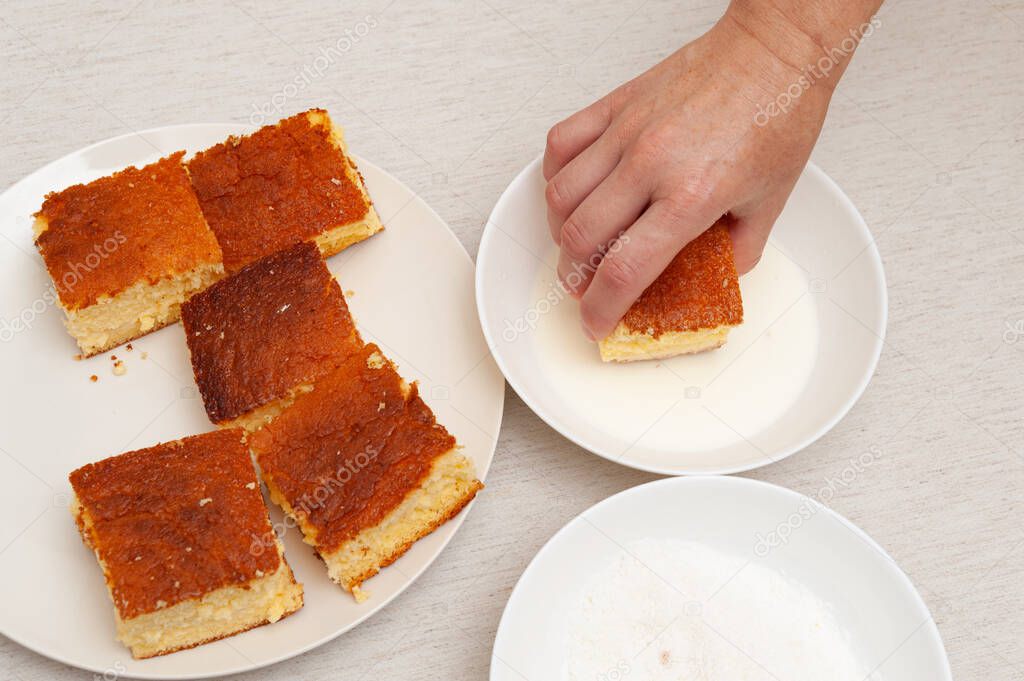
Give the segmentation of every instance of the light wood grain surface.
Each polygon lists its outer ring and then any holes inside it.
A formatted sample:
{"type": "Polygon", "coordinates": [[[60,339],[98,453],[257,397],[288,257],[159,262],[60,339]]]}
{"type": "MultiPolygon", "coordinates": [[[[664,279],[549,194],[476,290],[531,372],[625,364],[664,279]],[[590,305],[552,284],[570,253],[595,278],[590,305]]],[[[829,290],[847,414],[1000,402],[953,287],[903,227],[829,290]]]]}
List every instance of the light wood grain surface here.
{"type": "MultiPolygon", "coordinates": [[[[875,235],[886,267],[891,305],[888,334],[877,373],[862,399],[833,431],[805,451],[751,475],[813,496],[862,452],[875,446],[881,454],[875,463],[837,489],[829,505],[867,531],[894,556],[921,591],[939,626],[957,679],[1024,679],[1024,438],[1020,432],[1024,408],[1024,3],[1007,0],[890,0],[880,14],[881,26],[863,45],[839,90],[813,159],[854,199],[875,235]]],[[[721,12],[724,3],[630,0],[411,2],[233,2],[204,4],[144,1],[106,4],[5,2],[0,16],[0,132],[4,145],[0,184],[6,187],[38,167],[92,142],[146,128],[185,122],[249,122],[260,108],[280,106],[281,114],[324,105],[345,125],[351,147],[401,178],[443,216],[473,255],[487,214],[508,181],[541,150],[547,127],[706,30],[721,12]],[[321,48],[338,50],[325,68],[321,48]]],[[[485,679],[501,610],[519,574],[543,542],[574,515],[613,493],[653,478],[592,456],[549,429],[509,390],[503,428],[488,486],[456,539],[420,581],[364,625],[317,650],[247,677],[257,679],[485,679]]],[[[26,681],[89,677],[0,639],[0,677],[26,681]]]]}

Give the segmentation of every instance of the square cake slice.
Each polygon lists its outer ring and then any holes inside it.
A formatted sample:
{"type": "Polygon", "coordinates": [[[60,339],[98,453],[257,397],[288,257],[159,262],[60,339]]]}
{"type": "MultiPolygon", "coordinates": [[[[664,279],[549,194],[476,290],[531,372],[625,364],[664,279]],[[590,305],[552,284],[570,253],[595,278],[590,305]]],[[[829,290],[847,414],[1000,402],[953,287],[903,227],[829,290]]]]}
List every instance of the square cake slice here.
{"type": "Polygon", "coordinates": [[[308,389],[313,380],[334,368],[363,346],[338,283],[329,272],[316,245],[304,241],[254,262],[190,299],[182,308],[182,318],[195,377],[210,421],[223,426],[239,425],[253,430],[279,411],[296,393],[308,389]]]}
{"type": "Polygon", "coordinates": [[[460,451],[453,436],[440,424],[420,397],[416,385],[407,385],[375,345],[370,344],[333,372],[317,380],[312,391],[300,395],[279,416],[248,438],[273,501],[295,519],[307,541],[326,563],[330,578],[361,601],[365,596],[359,585],[402,555],[417,541],[457,514],[484,485],[475,477],[473,464],[460,451]]]}
{"type": "Polygon", "coordinates": [[[127,453],[84,466],[68,476],[75,493],[72,510],[84,543],[96,553],[115,607],[117,638],[129,648],[135,658],[146,658],[188,648],[276,621],[302,607],[302,586],[296,583],[272,528],[241,429],[215,431],[127,453]]]}
{"type": "Polygon", "coordinates": [[[247,136],[235,137],[199,153],[188,164],[188,170],[204,213],[222,248],[226,270],[232,272],[250,262],[300,241],[314,240],[327,257],[383,229],[354,162],[348,154],[341,129],[333,124],[326,110],[314,109],[262,128],[247,136]]]}
{"type": "Polygon", "coordinates": [[[65,324],[85,356],[91,356],[177,321],[182,302],[223,275],[222,253],[205,220],[181,162],[183,152],[178,152],[142,168],[131,167],[87,184],[78,184],[48,195],[35,218],[35,242],[52,279],[58,300],[65,313],[65,324]]]}
{"type": "Polygon", "coordinates": [[[630,361],[665,358],[681,354],[695,353],[720,347],[726,341],[729,331],[743,321],[743,308],[729,231],[723,222],[719,221],[683,248],[659,277],[641,295],[609,336],[598,343],[602,361],[630,361]]]}

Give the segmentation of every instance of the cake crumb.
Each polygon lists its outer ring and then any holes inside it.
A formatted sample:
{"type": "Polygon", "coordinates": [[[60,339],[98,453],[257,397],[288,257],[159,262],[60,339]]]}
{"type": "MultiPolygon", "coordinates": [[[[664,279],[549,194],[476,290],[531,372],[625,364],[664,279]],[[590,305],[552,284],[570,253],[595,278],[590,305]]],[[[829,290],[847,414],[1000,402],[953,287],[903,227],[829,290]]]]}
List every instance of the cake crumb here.
{"type": "Polygon", "coordinates": [[[94,383],[98,381],[98,376],[94,374],[89,377],[89,380],[94,383]]]}
{"type": "Polygon", "coordinates": [[[344,291],[344,295],[349,298],[354,297],[355,295],[355,291],[350,289],[344,291]]]}
{"type": "Polygon", "coordinates": [[[358,585],[352,588],[351,592],[356,602],[359,603],[365,602],[370,596],[369,592],[362,590],[358,585]]]}
{"type": "Polygon", "coordinates": [[[123,375],[128,371],[123,361],[118,360],[114,362],[112,369],[112,373],[117,376],[123,375]]]}
{"type": "Polygon", "coordinates": [[[668,665],[670,661],[670,654],[668,650],[662,650],[659,656],[660,663],[664,666],[668,665]]]}
{"type": "Polygon", "coordinates": [[[143,351],[140,356],[140,358],[144,360],[148,358],[148,352],[144,351],[143,351]]]}
{"type": "Polygon", "coordinates": [[[118,359],[116,355],[111,355],[110,357],[111,361],[115,361],[115,363],[118,359]]]}
{"type": "Polygon", "coordinates": [[[207,504],[212,502],[212,498],[206,497],[207,498],[200,499],[199,502],[199,506],[202,507],[206,505],[207,504]]]}
{"type": "Polygon", "coordinates": [[[83,355],[81,354],[77,354],[73,356],[73,360],[76,361],[80,361],[83,359],[83,355]]]}
{"type": "Polygon", "coordinates": [[[127,343],[126,350],[128,351],[132,351],[133,349],[133,347],[131,343],[129,343],[128,345],[127,343]]]}

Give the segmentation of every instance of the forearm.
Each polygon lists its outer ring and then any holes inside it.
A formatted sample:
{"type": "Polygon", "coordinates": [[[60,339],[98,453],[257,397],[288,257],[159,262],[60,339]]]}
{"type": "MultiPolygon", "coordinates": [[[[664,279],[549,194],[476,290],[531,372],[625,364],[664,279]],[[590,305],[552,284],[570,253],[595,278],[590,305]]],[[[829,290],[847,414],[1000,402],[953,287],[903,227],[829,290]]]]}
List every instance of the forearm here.
{"type": "Polygon", "coordinates": [[[742,30],[752,35],[785,64],[800,72],[813,71],[815,78],[831,87],[835,86],[848,64],[858,43],[879,25],[874,17],[883,0],[732,0],[723,20],[730,21],[742,30]]]}

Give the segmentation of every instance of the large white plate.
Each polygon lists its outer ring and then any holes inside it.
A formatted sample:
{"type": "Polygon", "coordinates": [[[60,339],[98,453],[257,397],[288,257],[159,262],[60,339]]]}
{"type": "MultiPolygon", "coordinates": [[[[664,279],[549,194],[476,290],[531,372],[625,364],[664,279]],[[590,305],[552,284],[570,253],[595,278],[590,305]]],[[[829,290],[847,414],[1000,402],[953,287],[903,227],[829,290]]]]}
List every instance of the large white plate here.
{"type": "Polygon", "coordinates": [[[498,365],[521,398],[552,427],[587,450],[632,467],[662,474],[730,473],[752,469],[784,458],[817,440],[843,417],[866,387],[877,363],[886,326],[887,296],[881,261],[866,225],[851,202],[824,173],[812,165],[805,170],[776,226],[759,266],[740,280],[746,319],[720,350],[655,362],[606,365],[580,332],[578,304],[556,284],[557,250],[546,227],[543,180],[539,159],[522,170],[496,204],[483,235],[477,259],[477,303],[484,332],[498,365]]]}
{"type": "MultiPolygon", "coordinates": [[[[142,165],[176,149],[199,150],[249,128],[225,125],[188,125],[162,128],[108,140],[62,158],[27,177],[0,196],[0,372],[5,382],[0,398],[0,478],[5,482],[0,501],[0,633],[46,656],[96,672],[144,678],[190,678],[240,672],[276,662],[322,644],[366,619],[405,589],[433,561],[461,525],[463,513],[414,546],[405,556],[366,584],[373,597],[361,605],[328,580],[324,567],[293,529],[285,537],[287,557],[305,590],[305,607],[285,620],[212,644],[150,660],[134,661],[114,638],[113,608],[94,557],[81,543],[68,510],[68,472],[90,461],[212,428],[197,395],[181,326],[177,324],[135,341],[131,353],[121,348],[86,361],[73,361],[76,347],[61,325],[62,314],[46,295],[50,282],[32,243],[30,214],[37,210],[45,193],[107,174],[130,164],[142,165]],[[127,374],[116,378],[111,371],[111,353],[127,361],[127,374]]],[[[387,230],[331,259],[328,264],[349,296],[351,309],[363,336],[381,345],[408,379],[419,379],[424,397],[474,461],[481,479],[491,463],[502,414],[503,381],[489,354],[474,314],[472,261],[443,221],[405,186],[379,168],[359,158],[358,163],[387,230]]]]}
{"type": "MultiPolygon", "coordinates": [[[[754,564],[778,571],[828,604],[836,622],[845,631],[857,662],[885,681],[945,681],[952,678],[942,641],[929,611],[909,579],[882,548],[852,523],[807,497],[768,483],[743,478],[714,476],[663,479],[627,490],[595,505],[567,524],[539,551],[514,588],[500,622],[493,651],[490,673],[491,681],[554,680],[567,678],[566,650],[570,635],[570,615],[580,597],[581,584],[628,550],[631,543],[648,538],[700,542],[736,560],[741,571],[754,564]]],[[[686,603],[686,614],[700,614],[720,592],[727,590],[732,576],[722,574],[722,587],[702,603],[686,603]]],[[[630,678],[613,668],[606,678],[630,678]]]]}

